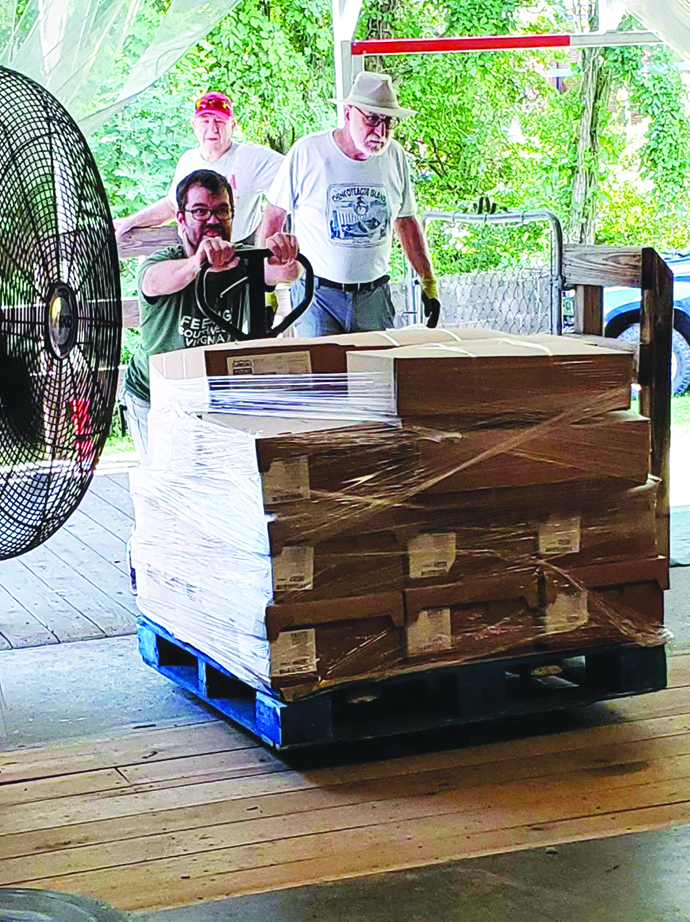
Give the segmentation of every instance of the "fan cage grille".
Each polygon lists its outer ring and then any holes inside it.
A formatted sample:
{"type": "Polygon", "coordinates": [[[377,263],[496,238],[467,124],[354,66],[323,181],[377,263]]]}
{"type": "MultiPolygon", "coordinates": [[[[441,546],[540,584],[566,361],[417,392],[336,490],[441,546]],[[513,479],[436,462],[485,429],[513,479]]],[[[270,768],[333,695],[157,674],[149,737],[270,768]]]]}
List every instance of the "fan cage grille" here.
{"type": "Polygon", "coordinates": [[[0,559],[16,556],[43,542],[67,520],[87,490],[110,429],[120,355],[121,319],[119,265],[108,201],[93,157],[76,123],[50,93],[23,75],[0,66],[0,559]],[[75,325],[64,338],[71,346],[63,356],[51,345],[50,310],[56,288],[70,293],[75,312],[63,312],[62,320],[75,325]]]}

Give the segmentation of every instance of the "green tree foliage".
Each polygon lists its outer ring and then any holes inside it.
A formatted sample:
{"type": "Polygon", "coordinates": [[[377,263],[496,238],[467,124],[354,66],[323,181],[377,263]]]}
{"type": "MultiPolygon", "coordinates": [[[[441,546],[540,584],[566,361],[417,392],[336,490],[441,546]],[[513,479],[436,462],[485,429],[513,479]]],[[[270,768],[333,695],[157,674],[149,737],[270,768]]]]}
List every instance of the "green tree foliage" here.
{"type": "Polygon", "coordinates": [[[662,45],[646,49],[633,47],[609,49],[608,58],[617,92],[617,112],[611,130],[618,135],[617,157],[607,174],[604,189],[606,200],[598,230],[600,241],[607,243],[632,242],[651,245],[665,251],[688,249],[690,245],[690,216],[687,209],[690,195],[690,123],[687,86],[683,80],[677,57],[662,45]],[[630,141],[629,136],[636,126],[645,128],[640,137],[630,141]]]}

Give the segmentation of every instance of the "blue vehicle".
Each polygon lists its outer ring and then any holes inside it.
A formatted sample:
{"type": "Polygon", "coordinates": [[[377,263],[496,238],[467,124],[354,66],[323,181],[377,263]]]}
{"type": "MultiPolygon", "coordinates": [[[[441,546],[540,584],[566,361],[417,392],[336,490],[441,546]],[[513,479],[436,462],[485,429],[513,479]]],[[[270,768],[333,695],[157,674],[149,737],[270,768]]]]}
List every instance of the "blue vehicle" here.
{"type": "MultiPolygon", "coordinates": [[[[690,386],[690,254],[680,256],[666,257],[666,261],[674,276],[674,325],[672,347],[672,395],[682,395],[690,386]]],[[[604,331],[606,336],[634,342],[639,341],[639,325],[640,293],[638,289],[623,287],[610,287],[604,289],[604,331]]]]}

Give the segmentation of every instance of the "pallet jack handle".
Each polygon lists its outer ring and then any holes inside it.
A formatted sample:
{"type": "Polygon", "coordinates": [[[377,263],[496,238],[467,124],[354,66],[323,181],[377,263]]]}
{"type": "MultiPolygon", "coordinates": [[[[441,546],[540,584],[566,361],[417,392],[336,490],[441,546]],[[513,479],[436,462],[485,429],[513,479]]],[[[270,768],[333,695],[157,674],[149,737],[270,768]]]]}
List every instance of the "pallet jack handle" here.
{"type": "MultiPolygon", "coordinates": [[[[248,247],[239,247],[235,254],[246,263],[249,303],[249,315],[248,330],[245,332],[236,325],[226,320],[213,308],[208,303],[206,296],[206,277],[210,268],[208,264],[204,265],[197,276],[195,287],[196,302],[201,312],[225,331],[234,336],[236,340],[241,341],[276,337],[294,323],[310,307],[314,290],[314,276],[313,269],[308,259],[299,252],[296,259],[305,269],[305,295],[301,302],[276,326],[272,326],[273,320],[272,310],[266,308],[265,295],[264,258],[271,257],[272,253],[268,248],[248,247]]],[[[223,273],[213,273],[222,278],[223,273]]]]}

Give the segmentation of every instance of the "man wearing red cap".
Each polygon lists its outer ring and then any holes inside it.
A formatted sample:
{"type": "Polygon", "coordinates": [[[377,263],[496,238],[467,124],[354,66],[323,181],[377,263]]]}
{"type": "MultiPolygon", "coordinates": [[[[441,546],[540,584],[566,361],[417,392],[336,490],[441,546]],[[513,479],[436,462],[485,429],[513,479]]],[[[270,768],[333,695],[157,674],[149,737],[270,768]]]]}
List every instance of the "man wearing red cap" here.
{"type": "Polygon", "coordinates": [[[231,100],[224,93],[210,92],[198,98],[192,120],[192,126],[199,146],[184,153],[178,162],[168,195],[129,217],[115,219],[114,224],[118,240],[135,227],[148,227],[168,223],[176,217],[175,192],[180,181],[195,170],[211,170],[225,177],[234,192],[235,214],[232,230],[232,243],[253,242],[253,236],[260,222],[262,198],[270,185],[283,159],[283,155],[259,145],[232,140],[236,124],[231,100]]]}

